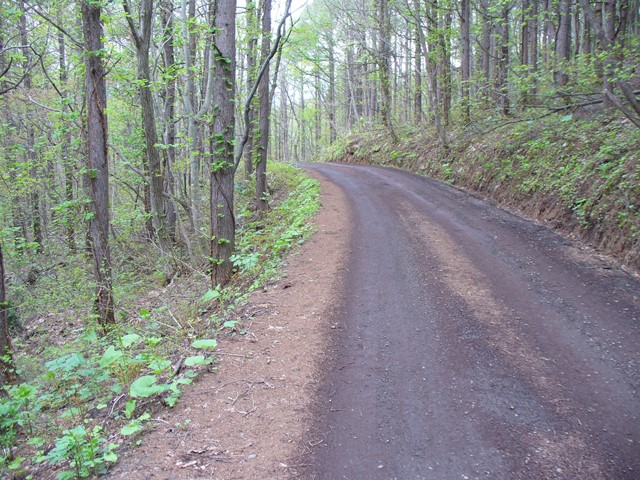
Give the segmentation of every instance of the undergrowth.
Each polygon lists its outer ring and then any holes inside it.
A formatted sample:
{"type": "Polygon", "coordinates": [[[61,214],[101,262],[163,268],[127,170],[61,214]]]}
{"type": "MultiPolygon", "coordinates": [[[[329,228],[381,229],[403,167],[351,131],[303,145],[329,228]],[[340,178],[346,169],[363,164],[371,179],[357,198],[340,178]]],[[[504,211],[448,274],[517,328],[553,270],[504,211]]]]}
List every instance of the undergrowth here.
{"type": "Polygon", "coordinates": [[[633,127],[628,121],[602,116],[584,119],[571,115],[555,115],[532,122],[517,122],[492,130],[476,125],[451,127],[448,132],[446,148],[432,130],[408,126],[398,133],[399,142],[394,143],[382,129],[352,134],[336,143],[327,153],[328,160],[369,163],[407,169],[480,194],[499,203],[519,210],[525,215],[539,219],[564,232],[581,238],[602,252],[616,256],[625,264],[640,271],[640,129],[633,127]]]}
{"type": "Polygon", "coordinates": [[[262,215],[251,209],[252,190],[240,177],[237,187],[237,249],[233,259],[236,273],[231,284],[224,288],[208,288],[206,274],[194,272],[159,290],[153,263],[145,265],[147,274],[123,270],[118,273],[120,287],[119,324],[105,335],[89,317],[85,302],[90,302],[91,286],[85,271],[75,265],[61,265],[50,273],[51,281],[40,281],[34,286],[23,285],[19,290],[19,313],[31,316],[15,339],[15,362],[19,383],[0,391],[0,478],[87,478],[104,473],[117,458],[117,450],[124,444],[137,444],[146,425],[156,422],[154,417],[160,409],[175,406],[185,388],[199,373],[215,370],[217,341],[229,335],[242,335],[247,333],[238,312],[250,293],[277,277],[284,255],[294,246],[302,242],[311,232],[311,219],[319,207],[319,184],[291,166],[272,163],[269,175],[271,209],[262,215]],[[56,292],[64,288],[79,292],[74,302],[65,303],[69,292],[56,292]]]}

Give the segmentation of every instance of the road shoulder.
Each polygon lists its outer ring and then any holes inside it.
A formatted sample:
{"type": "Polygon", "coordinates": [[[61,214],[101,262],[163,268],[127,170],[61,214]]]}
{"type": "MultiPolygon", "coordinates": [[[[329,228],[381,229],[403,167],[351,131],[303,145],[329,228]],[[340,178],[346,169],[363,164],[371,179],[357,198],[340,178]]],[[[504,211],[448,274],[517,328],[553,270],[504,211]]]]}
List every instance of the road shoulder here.
{"type": "Polygon", "coordinates": [[[312,401],[331,330],[329,314],[338,297],[341,270],[347,251],[349,236],[347,200],[339,188],[327,181],[323,181],[321,195],[322,206],[316,218],[317,233],[290,256],[285,275],[280,281],[252,294],[243,315],[248,335],[219,342],[220,364],[216,373],[204,377],[188,391],[174,410],[164,412],[154,420],[155,428],[143,437],[141,447],[124,453],[109,478],[145,479],[206,478],[285,478],[297,476],[297,460],[305,450],[304,441],[309,428],[312,401]]]}

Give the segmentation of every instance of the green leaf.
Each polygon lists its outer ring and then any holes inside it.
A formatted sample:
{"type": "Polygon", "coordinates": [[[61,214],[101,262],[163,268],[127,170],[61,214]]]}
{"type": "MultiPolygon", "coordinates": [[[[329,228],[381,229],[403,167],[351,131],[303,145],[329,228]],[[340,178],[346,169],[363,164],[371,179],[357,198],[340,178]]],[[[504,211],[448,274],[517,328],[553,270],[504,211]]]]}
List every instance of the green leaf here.
{"type": "Polygon", "coordinates": [[[223,326],[224,328],[228,328],[233,329],[236,325],[239,322],[236,320],[230,320],[225,322],[224,321],[223,326]]]}
{"type": "Polygon", "coordinates": [[[189,357],[185,360],[184,364],[189,367],[197,365],[206,365],[212,362],[201,355],[197,355],[199,356],[193,356],[189,357]]]}
{"type": "Polygon", "coordinates": [[[568,122],[572,120],[573,119],[573,115],[569,114],[564,116],[559,120],[562,122],[568,122]]]}
{"type": "Polygon", "coordinates": [[[210,302],[211,300],[219,298],[221,295],[220,291],[216,288],[217,289],[209,289],[203,296],[201,300],[204,303],[210,302]]]}
{"type": "Polygon", "coordinates": [[[104,461],[113,463],[117,461],[118,457],[116,453],[111,451],[109,452],[108,452],[103,455],[103,459],[104,461]]]}
{"type": "Polygon", "coordinates": [[[128,348],[129,347],[140,340],[140,335],[133,333],[126,335],[122,337],[121,341],[124,348],[128,348]]]}
{"type": "Polygon", "coordinates": [[[155,374],[160,374],[166,371],[172,364],[171,360],[165,359],[159,359],[152,361],[149,365],[149,369],[155,374]]]}
{"type": "Polygon", "coordinates": [[[158,378],[154,375],[147,375],[140,377],[131,384],[130,389],[130,396],[137,398],[146,398],[166,391],[169,387],[166,385],[160,385],[156,384],[158,378]]]}
{"type": "Polygon", "coordinates": [[[132,399],[126,403],[124,412],[127,419],[130,419],[136,407],[136,400],[132,399]]]}
{"type": "Polygon", "coordinates": [[[19,469],[21,465],[26,459],[25,457],[17,457],[7,465],[10,470],[15,470],[19,469]]]}
{"type": "Polygon", "coordinates": [[[112,364],[118,360],[123,357],[123,352],[119,350],[116,350],[114,346],[110,346],[105,352],[102,357],[100,361],[100,367],[104,368],[112,364]]]}
{"type": "Polygon", "coordinates": [[[121,428],[120,433],[123,435],[127,436],[132,435],[141,431],[143,427],[142,426],[138,420],[134,420],[125,426],[121,428]]]}
{"type": "Polygon", "coordinates": [[[198,349],[215,349],[217,345],[217,340],[213,339],[199,339],[201,340],[196,340],[192,343],[192,347],[198,349]]]}

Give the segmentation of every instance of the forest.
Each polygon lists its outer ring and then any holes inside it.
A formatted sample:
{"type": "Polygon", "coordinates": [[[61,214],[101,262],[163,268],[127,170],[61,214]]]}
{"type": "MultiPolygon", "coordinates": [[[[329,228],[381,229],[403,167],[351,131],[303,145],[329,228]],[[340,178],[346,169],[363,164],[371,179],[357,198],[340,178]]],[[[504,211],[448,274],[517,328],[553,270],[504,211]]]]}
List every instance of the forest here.
{"type": "Polygon", "coordinates": [[[640,166],[640,3],[636,0],[315,0],[309,2],[236,0],[0,0],[0,443],[0,475],[33,475],[53,469],[59,478],[85,478],[105,471],[117,458],[118,438],[138,435],[149,416],[147,409],[174,405],[192,377],[212,366],[218,336],[246,334],[233,313],[250,293],[276,276],[284,254],[311,233],[310,222],[319,205],[319,184],[287,163],[331,160],[371,162],[410,169],[516,206],[529,215],[549,219],[637,269],[640,247],[640,166]]]}

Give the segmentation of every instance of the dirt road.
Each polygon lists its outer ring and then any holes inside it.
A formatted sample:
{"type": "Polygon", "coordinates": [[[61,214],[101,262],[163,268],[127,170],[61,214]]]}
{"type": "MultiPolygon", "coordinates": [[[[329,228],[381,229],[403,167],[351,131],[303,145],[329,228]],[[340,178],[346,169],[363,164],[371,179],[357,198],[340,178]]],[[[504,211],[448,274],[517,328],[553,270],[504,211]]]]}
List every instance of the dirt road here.
{"type": "Polygon", "coordinates": [[[407,173],[373,167],[323,164],[308,166],[342,189],[350,205],[352,233],[341,298],[332,315],[333,335],[323,372],[309,444],[314,446],[302,478],[343,479],[640,479],[640,284],[630,276],[585,253],[543,227],[525,221],[446,186],[407,173]]]}

